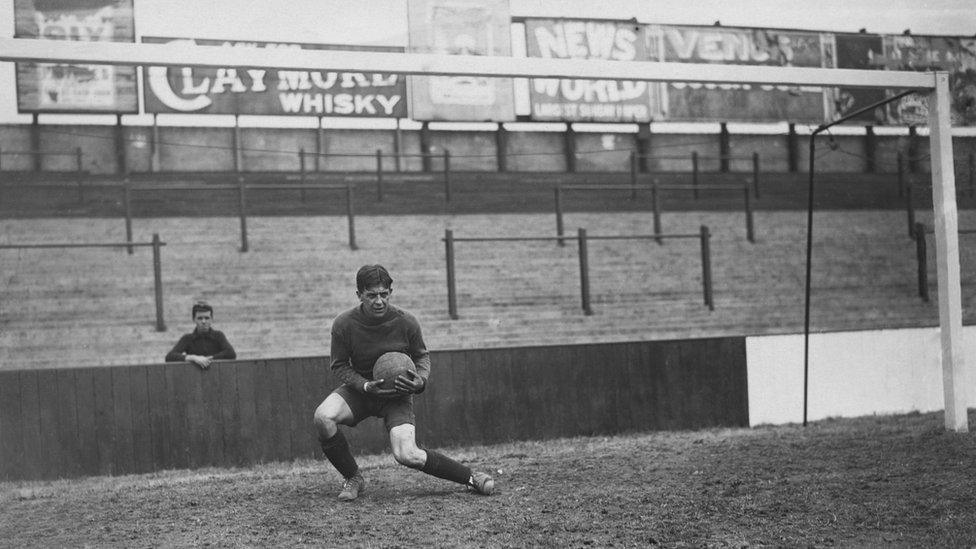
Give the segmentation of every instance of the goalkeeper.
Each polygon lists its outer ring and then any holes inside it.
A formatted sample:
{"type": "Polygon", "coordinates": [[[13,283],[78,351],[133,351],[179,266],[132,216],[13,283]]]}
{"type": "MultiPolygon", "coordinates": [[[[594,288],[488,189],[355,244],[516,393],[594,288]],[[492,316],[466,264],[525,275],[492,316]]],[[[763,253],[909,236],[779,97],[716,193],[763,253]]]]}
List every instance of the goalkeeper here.
{"type": "Polygon", "coordinates": [[[314,421],[324,454],[345,480],[338,498],[344,501],[356,500],[365,490],[366,483],[339,425],[353,427],[366,418],[372,416],[383,418],[394,457],[398,463],[434,476],[468,486],[479,494],[490,495],[495,487],[493,479],[435,451],[420,448],[416,442],[413,396],[424,391],[430,371],[430,360],[417,319],[411,314],[390,304],[393,280],[386,269],[379,265],[365,265],[356,274],[358,306],[338,315],[333,322],[331,332],[331,371],[341,383],[315,410],[314,421]],[[417,372],[409,371],[398,376],[393,389],[381,389],[382,380],[372,380],[372,368],[377,358],[390,351],[405,353],[413,359],[417,372]]]}

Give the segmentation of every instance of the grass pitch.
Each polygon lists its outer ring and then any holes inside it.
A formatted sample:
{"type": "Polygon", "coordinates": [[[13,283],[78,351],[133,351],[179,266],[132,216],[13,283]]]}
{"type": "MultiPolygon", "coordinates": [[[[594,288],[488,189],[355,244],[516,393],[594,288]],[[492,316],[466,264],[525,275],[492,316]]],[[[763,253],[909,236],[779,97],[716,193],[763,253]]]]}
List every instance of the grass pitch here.
{"type": "Polygon", "coordinates": [[[641,434],[514,443],[484,447],[447,449],[447,453],[496,477],[498,493],[488,498],[451,484],[396,465],[388,454],[359,458],[370,486],[356,503],[337,502],[340,479],[328,463],[307,461],[245,469],[221,469],[43,483],[0,483],[0,545],[13,547],[90,546],[107,547],[206,546],[481,547],[810,546],[962,547],[976,543],[976,435],[944,432],[941,413],[821,421],[810,425],[641,434]]]}

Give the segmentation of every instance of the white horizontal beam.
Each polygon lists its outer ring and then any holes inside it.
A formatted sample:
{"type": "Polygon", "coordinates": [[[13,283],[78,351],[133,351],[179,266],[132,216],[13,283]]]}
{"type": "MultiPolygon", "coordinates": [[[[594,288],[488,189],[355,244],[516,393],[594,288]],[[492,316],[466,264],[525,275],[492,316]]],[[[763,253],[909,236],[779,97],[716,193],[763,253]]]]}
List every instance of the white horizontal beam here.
{"type": "Polygon", "coordinates": [[[901,89],[935,89],[934,73],[919,72],[707,64],[477,56],[458,56],[439,54],[318,50],[285,48],[239,48],[195,45],[184,42],[164,44],[65,41],[28,39],[0,39],[0,61],[67,62],[71,63],[190,67],[248,67],[287,70],[318,70],[372,72],[421,75],[451,75],[513,77],[539,77],[717,83],[744,83],[762,85],[834,86],[901,89]]]}

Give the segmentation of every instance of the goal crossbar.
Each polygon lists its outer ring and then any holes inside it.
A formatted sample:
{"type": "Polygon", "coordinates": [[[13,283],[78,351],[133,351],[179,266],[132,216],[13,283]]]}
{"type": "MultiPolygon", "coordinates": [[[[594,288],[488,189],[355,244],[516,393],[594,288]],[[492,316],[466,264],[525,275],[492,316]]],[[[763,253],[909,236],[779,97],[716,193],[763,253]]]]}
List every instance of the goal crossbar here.
{"type": "Polygon", "coordinates": [[[872,70],[650,62],[646,61],[613,61],[586,59],[521,58],[493,56],[461,56],[437,54],[298,49],[290,48],[253,48],[195,45],[186,40],[162,44],[18,39],[0,39],[0,61],[19,61],[193,67],[245,67],[288,70],[364,71],[416,75],[458,75],[504,77],[537,77],[716,83],[744,83],[764,85],[781,85],[871,87],[924,90],[934,88],[933,74],[908,71],[876,71],[872,70]]]}
{"type": "Polygon", "coordinates": [[[4,38],[0,40],[0,61],[133,65],[171,67],[259,68],[285,70],[319,70],[437,76],[446,75],[502,77],[635,80],[666,82],[713,83],[895,89],[916,90],[927,95],[935,236],[936,244],[942,372],[946,430],[968,431],[965,359],[963,345],[958,225],[950,117],[949,75],[945,72],[922,72],[762,66],[479,56],[455,56],[442,54],[263,48],[238,48],[196,45],[187,40],[164,44],[91,42],[4,38]]]}

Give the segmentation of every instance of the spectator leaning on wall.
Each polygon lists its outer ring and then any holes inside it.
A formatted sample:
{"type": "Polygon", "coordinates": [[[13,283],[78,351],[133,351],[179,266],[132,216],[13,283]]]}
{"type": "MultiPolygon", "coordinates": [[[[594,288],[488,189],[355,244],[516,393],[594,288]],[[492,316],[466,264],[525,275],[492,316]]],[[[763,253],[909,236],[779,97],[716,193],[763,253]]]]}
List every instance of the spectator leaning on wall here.
{"type": "Polygon", "coordinates": [[[193,332],[183,335],[165,358],[165,362],[176,362],[183,361],[192,362],[202,369],[207,369],[214,359],[236,359],[236,352],[224,334],[212,328],[213,316],[213,307],[205,302],[198,302],[193,305],[191,314],[195,324],[195,328],[193,332]]]}

